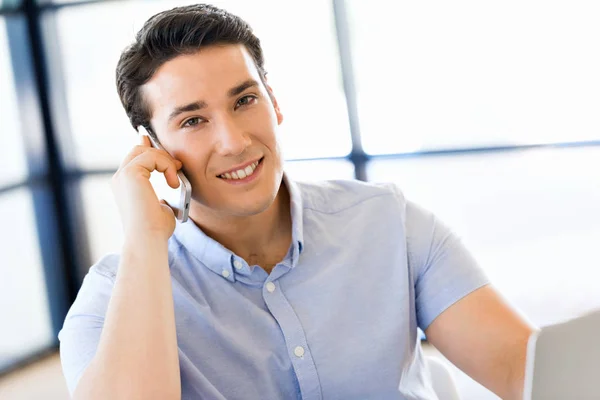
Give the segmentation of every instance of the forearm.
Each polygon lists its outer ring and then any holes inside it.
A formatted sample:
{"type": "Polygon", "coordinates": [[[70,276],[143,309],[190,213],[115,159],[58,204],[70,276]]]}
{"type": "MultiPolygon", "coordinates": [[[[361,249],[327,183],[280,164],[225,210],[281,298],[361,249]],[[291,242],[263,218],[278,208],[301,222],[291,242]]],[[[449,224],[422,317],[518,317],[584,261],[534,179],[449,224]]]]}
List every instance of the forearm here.
{"type": "MultiPolygon", "coordinates": [[[[499,368],[498,374],[501,375],[503,370],[505,371],[506,381],[503,392],[500,392],[503,399],[512,400],[520,400],[523,398],[527,345],[527,339],[524,334],[522,339],[512,345],[512,351],[507,351],[503,358],[499,356],[499,358],[503,359],[504,365],[498,366],[499,368]]],[[[528,332],[531,334],[532,330],[528,332]]]]}
{"type": "Polygon", "coordinates": [[[173,300],[168,262],[168,249],[166,240],[153,237],[147,237],[127,241],[123,248],[121,260],[96,355],[83,375],[75,392],[75,398],[88,399],[154,399],[179,399],[181,391],[173,300]]]}

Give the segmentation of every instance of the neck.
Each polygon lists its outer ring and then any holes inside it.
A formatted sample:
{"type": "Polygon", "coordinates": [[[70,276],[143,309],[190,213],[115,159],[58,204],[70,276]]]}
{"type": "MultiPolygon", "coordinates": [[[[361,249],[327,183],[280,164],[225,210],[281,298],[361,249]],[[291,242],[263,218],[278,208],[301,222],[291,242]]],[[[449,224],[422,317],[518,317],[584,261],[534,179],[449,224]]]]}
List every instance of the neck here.
{"type": "Polygon", "coordinates": [[[290,208],[290,198],[286,185],[282,182],[274,202],[264,211],[256,215],[241,217],[230,216],[226,217],[205,214],[192,218],[193,222],[202,229],[204,233],[247,261],[250,265],[261,263],[275,264],[281,261],[288,249],[291,242],[291,232],[292,228],[290,208]]]}

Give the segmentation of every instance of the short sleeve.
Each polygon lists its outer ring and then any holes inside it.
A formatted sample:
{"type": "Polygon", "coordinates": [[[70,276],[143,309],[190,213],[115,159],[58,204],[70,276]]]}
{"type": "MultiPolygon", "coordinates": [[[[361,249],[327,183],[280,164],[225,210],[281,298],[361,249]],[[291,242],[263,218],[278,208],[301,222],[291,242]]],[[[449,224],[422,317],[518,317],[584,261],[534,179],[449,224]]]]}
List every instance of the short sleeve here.
{"type": "Polygon", "coordinates": [[[91,268],[85,277],[76,299],[66,317],[62,328],[58,336],[60,343],[60,355],[62,367],[69,391],[72,396],[79,379],[95,355],[103,327],[105,317],[115,280],[115,273],[118,263],[118,256],[112,255],[104,258],[91,268]]]}
{"type": "Polygon", "coordinates": [[[452,305],[475,290],[489,283],[489,280],[459,237],[430,212],[407,200],[406,207],[406,231],[408,258],[415,286],[415,302],[418,327],[425,331],[435,318],[452,305]]]}

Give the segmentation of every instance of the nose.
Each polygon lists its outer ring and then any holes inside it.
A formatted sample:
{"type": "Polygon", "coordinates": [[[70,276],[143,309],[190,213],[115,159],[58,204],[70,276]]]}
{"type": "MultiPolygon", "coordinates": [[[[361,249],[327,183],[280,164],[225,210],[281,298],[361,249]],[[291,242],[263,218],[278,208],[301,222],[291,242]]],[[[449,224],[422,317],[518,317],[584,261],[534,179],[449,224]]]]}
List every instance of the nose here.
{"type": "Polygon", "coordinates": [[[225,117],[220,122],[217,134],[217,143],[216,148],[218,153],[223,156],[234,156],[243,153],[247,147],[251,145],[251,139],[245,131],[243,126],[239,126],[232,118],[225,117]]]}

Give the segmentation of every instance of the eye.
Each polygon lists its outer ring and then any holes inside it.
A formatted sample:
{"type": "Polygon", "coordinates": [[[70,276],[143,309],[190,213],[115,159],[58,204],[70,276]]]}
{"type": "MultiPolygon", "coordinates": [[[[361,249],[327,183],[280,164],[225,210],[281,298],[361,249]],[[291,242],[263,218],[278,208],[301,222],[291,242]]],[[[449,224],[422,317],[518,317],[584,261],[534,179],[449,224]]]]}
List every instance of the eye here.
{"type": "Polygon", "coordinates": [[[182,127],[193,127],[198,125],[203,121],[202,118],[197,117],[193,117],[188,119],[182,124],[182,127]]]}
{"type": "Polygon", "coordinates": [[[246,95],[238,100],[236,107],[245,106],[253,104],[257,101],[258,97],[254,95],[246,95]]]}

